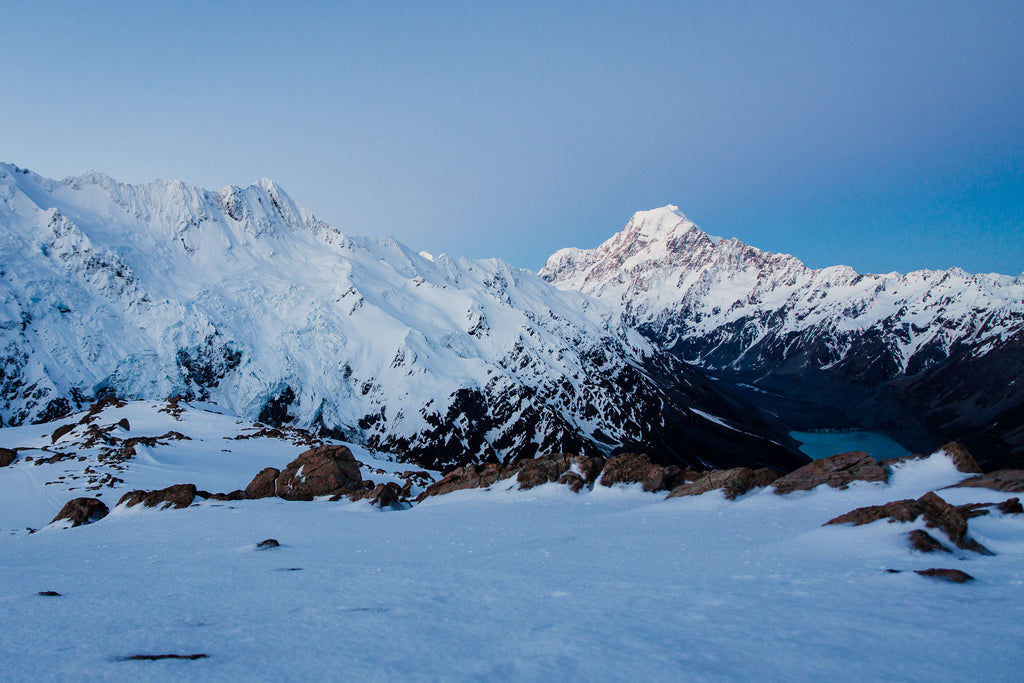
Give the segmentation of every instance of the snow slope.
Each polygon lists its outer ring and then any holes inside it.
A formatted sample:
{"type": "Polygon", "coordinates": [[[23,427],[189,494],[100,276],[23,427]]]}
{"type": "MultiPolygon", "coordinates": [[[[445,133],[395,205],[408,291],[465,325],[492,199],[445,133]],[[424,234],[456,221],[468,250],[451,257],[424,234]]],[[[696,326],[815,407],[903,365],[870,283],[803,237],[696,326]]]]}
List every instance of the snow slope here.
{"type": "MultiPolygon", "coordinates": [[[[556,290],[534,274],[498,261],[423,257],[391,239],[350,238],[317,219],[266,178],[247,188],[229,187],[213,192],[171,180],[131,186],[96,172],[58,182],[3,163],[0,181],[0,424],[15,425],[60,417],[107,393],[134,399],[188,398],[212,402],[244,418],[308,427],[441,467],[472,461],[562,451],[605,453],[625,444],[679,443],[677,425],[702,422],[687,405],[742,423],[743,407],[716,399],[716,390],[699,374],[668,359],[602,305],[581,294],[556,290]],[[653,365],[673,381],[655,378],[653,365]]],[[[719,430],[735,452],[775,452],[764,457],[782,468],[793,456],[765,439],[742,439],[719,430]]],[[[694,462],[714,462],[717,446],[676,447],[671,457],[694,462]]],[[[769,432],[763,425],[745,431],[769,432]]]]}
{"type": "MultiPolygon", "coordinates": [[[[363,502],[205,501],[183,510],[119,509],[91,526],[26,533],[21,525],[42,527],[66,498],[81,494],[70,477],[98,464],[92,451],[75,449],[87,457],[39,465],[25,461],[31,450],[0,472],[0,631],[0,651],[6,680],[319,680],[336,677],[382,680],[768,680],[907,681],[1016,680],[1024,663],[1024,516],[995,513],[970,520],[970,535],[997,554],[989,558],[964,551],[936,558],[909,549],[905,533],[924,525],[877,522],[862,527],[820,525],[856,507],[918,496],[963,479],[946,455],[900,465],[887,484],[856,482],[844,491],[826,488],[782,496],[759,489],[730,503],[719,492],[668,500],[633,485],[579,492],[552,483],[524,492],[500,486],[432,498],[406,511],[380,511],[363,502]],[[958,586],[917,575],[911,570],[938,566],[962,568],[977,580],[958,586]],[[128,656],[207,654],[196,660],[134,661],[128,656]],[[257,552],[255,544],[272,536],[281,546],[257,552]],[[26,477],[59,483],[21,486],[26,477]]],[[[281,465],[303,449],[278,439],[231,440],[256,428],[207,406],[184,406],[177,420],[158,403],[138,403],[103,411],[102,424],[128,417],[132,433],[157,433],[172,425],[191,438],[155,446],[117,472],[126,482],[103,487],[110,498],[133,486],[193,482],[204,487],[235,488],[265,465],[281,465]]],[[[0,429],[3,446],[47,446],[53,424],[0,429]]],[[[1010,495],[975,488],[938,491],[950,503],[1001,501],[1010,495]]],[[[371,468],[395,467],[358,448],[355,454],[371,468]]]]}

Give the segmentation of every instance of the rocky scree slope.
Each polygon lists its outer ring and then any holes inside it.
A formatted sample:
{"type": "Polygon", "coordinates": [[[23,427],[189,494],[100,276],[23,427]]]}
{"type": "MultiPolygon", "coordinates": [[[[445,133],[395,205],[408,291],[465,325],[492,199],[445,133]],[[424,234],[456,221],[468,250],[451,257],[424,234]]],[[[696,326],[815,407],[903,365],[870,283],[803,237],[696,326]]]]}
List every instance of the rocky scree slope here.
{"type": "Polygon", "coordinates": [[[793,256],[766,252],[736,240],[710,237],[673,206],[636,213],[624,229],[595,249],[562,249],[551,256],[539,274],[559,288],[584,292],[619,310],[623,323],[634,326],[661,348],[743,386],[757,386],[748,396],[779,412],[797,428],[856,425],[884,430],[921,452],[930,452],[945,440],[964,440],[986,463],[1017,466],[1024,460],[1024,435],[1020,430],[1024,385],[1006,380],[1024,375],[1024,278],[993,274],[973,275],[958,269],[862,276],[845,265],[811,270],[793,256]]]}
{"type": "Polygon", "coordinates": [[[607,455],[619,448],[641,448],[657,460],[699,466],[761,465],[790,470],[804,460],[746,403],[719,389],[702,374],[663,353],[621,323],[609,308],[581,294],[556,290],[534,274],[498,260],[426,259],[391,239],[349,238],[300,207],[272,180],[213,192],[172,180],[132,186],[95,172],[57,182],[12,165],[0,165],[0,419],[5,426],[53,420],[107,395],[136,399],[181,398],[215,402],[243,418],[307,428],[443,469],[470,462],[505,460],[549,452],[607,455]]]}

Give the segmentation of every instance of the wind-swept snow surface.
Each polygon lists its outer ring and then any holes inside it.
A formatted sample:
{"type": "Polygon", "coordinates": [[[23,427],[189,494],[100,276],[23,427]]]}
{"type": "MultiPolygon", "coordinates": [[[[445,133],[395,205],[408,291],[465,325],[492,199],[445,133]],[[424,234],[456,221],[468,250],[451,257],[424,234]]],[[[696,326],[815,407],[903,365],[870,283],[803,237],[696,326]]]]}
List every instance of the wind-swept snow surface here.
{"type": "MultiPolygon", "coordinates": [[[[897,466],[888,484],[856,482],[844,491],[826,487],[782,496],[763,488],[729,502],[719,492],[667,500],[633,485],[573,492],[553,483],[527,491],[513,490],[514,482],[432,498],[406,511],[380,511],[362,502],[206,501],[182,510],[118,509],[92,525],[27,534],[20,525],[43,526],[72,492],[72,476],[95,464],[92,456],[39,465],[24,460],[35,449],[0,471],[0,619],[3,678],[11,680],[318,680],[337,677],[382,680],[881,680],[937,681],[1016,680],[1024,663],[1024,515],[993,513],[969,520],[972,537],[997,554],[923,554],[908,547],[905,534],[923,522],[820,526],[852,508],[914,497],[933,489],[951,503],[1002,501],[1010,495],[982,489],[938,489],[965,478],[943,454],[897,466]],[[920,576],[912,569],[957,567],[976,579],[960,586],[920,576]],[[132,660],[133,655],[207,655],[197,659],[132,660]],[[256,550],[258,541],[277,538],[278,548],[256,550]]],[[[230,416],[186,408],[177,420],[143,403],[104,411],[104,416],[130,419],[132,432],[161,430],[173,423],[189,438],[146,449],[146,456],[129,460],[110,496],[132,487],[192,481],[207,486],[238,487],[263,466],[284,464],[302,449],[279,439],[224,439],[255,428],[230,416]]],[[[51,438],[39,425],[0,430],[4,445],[45,445],[51,438]]],[[[359,449],[364,472],[393,466],[359,449]]]]}

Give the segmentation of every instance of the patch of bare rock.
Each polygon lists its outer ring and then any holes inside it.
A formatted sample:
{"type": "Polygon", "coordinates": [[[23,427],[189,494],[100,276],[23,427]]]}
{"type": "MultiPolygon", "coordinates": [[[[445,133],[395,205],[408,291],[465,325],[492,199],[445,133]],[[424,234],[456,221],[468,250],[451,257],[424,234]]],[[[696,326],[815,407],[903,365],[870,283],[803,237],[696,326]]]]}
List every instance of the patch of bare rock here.
{"type": "Polygon", "coordinates": [[[802,490],[810,490],[822,484],[827,484],[834,488],[845,489],[854,481],[873,481],[888,482],[889,471],[864,451],[852,451],[816,460],[788,474],[777,479],[772,483],[776,494],[785,494],[802,490]]]}
{"type": "Polygon", "coordinates": [[[4,448],[0,448],[0,467],[5,467],[13,463],[17,456],[17,452],[15,450],[4,448]]]}
{"type": "Polygon", "coordinates": [[[52,524],[64,520],[68,521],[71,528],[92,523],[100,520],[109,514],[109,509],[103,501],[93,498],[82,497],[70,500],[65,504],[50,523],[52,524]]]}

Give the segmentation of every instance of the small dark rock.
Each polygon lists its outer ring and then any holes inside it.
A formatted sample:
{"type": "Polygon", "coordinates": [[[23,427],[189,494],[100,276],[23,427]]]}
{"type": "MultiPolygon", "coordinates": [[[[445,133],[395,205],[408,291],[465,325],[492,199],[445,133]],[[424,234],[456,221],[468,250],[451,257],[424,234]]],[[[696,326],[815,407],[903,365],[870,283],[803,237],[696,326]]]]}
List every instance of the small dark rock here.
{"type": "Polygon", "coordinates": [[[38,592],[38,596],[51,597],[59,597],[63,595],[56,591],[48,590],[46,591],[42,591],[38,592]]]}
{"type": "Polygon", "coordinates": [[[16,459],[17,455],[16,451],[10,449],[4,448],[0,448],[0,467],[5,467],[11,464],[16,459]]]}
{"type": "Polygon", "coordinates": [[[956,583],[964,583],[968,581],[974,580],[974,577],[958,569],[940,568],[933,568],[922,570],[915,570],[916,574],[956,583]]]}
{"type": "Polygon", "coordinates": [[[119,661],[153,661],[170,659],[185,660],[195,660],[207,658],[210,656],[202,653],[184,655],[178,654],[138,654],[119,658],[119,661]]]}
{"type": "Polygon", "coordinates": [[[256,550],[262,550],[279,547],[279,542],[275,539],[269,538],[259,542],[256,546],[256,550]]]}
{"type": "Polygon", "coordinates": [[[1021,503],[1019,498],[1015,497],[1006,500],[996,505],[997,509],[1004,514],[1020,514],[1024,513],[1024,507],[1021,503]]]}
{"type": "Polygon", "coordinates": [[[914,549],[923,552],[942,552],[951,553],[952,551],[947,548],[939,541],[923,530],[912,530],[908,535],[911,544],[914,549]]]}
{"type": "Polygon", "coordinates": [[[77,425],[73,423],[69,424],[63,425],[55,429],[51,435],[51,443],[54,443],[62,437],[74,429],[77,425]]]}
{"type": "Polygon", "coordinates": [[[123,418],[117,422],[117,425],[128,431],[132,430],[131,429],[129,420],[127,418],[123,418]]]}

